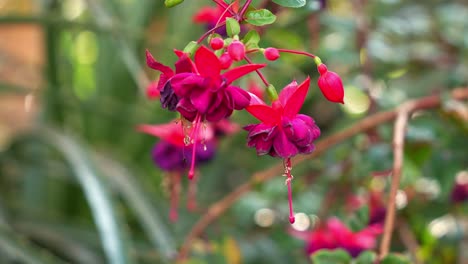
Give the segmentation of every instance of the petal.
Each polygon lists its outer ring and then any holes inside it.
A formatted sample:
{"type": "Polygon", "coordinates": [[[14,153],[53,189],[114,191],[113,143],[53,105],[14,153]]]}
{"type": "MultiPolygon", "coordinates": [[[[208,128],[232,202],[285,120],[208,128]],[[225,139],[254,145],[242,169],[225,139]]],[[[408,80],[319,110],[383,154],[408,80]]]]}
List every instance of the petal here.
{"type": "Polygon", "coordinates": [[[210,111],[206,114],[206,120],[210,122],[216,122],[221,120],[231,115],[232,113],[232,109],[230,109],[227,107],[223,105],[219,105],[221,106],[217,108],[210,111]]]}
{"type": "Polygon", "coordinates": [[[283,103],[284,110],[283,112],[284,116],[292,118],[296,116],[298,113],[303,104],[309,88],[310,83],[310,79],[308,76],[307,79],[297,87],[297,88],[289,97],[289,98],[284,105],[283,103]]]}
{"type": "Polygon", "coordinates": [[[296,81],[295,80],[282,89],[279,95],[279,99],[282,105],[284,106],[295,91],[296,91],[297,87],[298,86],[296,81]]]}
{"type": "Polygon", "coordinates": [[[156,61],[152,55],[147,49],[146,51],[146,62],[149,67],[155,70],[159,71],[164,74],[169,78],[173,76],[174,74],[173,70],[171,68],[156,61]]]}
{"type": "Polygon", "coordinates": [[[211,104],[213,94],[211,91],[207,90],[198,89],[196,90],[195,90],[191,93],[190,98],[191,102],[200,114],[205,114],[211,104]]]}
{"type": "Polygon", "coordinates": [[[197,69],[200,75],[206,77],[211,77],[214,79],[219,79],[221,68],[220,62],[217,56],[210,50],[204,46],[201,46],[196,52],[194,58],[197,69]]]}
{"type": "Polygon", "coordinates": [[[193,121],[195,118],[197,114],[197,112],[195,108],[188,99],[184,98],[178,102],[176,109],[183,117],[190,121],[193,121]]]}
{"type": "Polygon", "coordinates": [[[201,23],[216,22],[216,21],[219,17],[221,13],[220,14],[219,8],[215,7],[211,7],[205,6],[206,7],[202,7],[195,15],[194,14],[193,21],[197,23],[201,23]]]}
{"type": "Polygon", "coordinates": [[[230,96],[232,100],[233,104],[233,108],[236,110],[240,110],[245,108],[245,107],[249,105],[250,101],[250,95],[244,90],[238,87],[232,86],[230,86],[226,88],[226,94],[230,96]]]}
{"type": "Polygon", "coordinates": [[[243,76],[251,72],[264,67],[267,65],[265,64],[247,64],[232,69],[226,72],[222,75],[226,80],[227,83],[230,84],[234,81],[243,76]]]}
{"type": "Polygon", "coordinates": [[[193,72],[194,72],[194,67],[193,63],[189,57],[186,53],[182,53],[178,60],[175,64],[176,73],[193,72]]]}
{"type": "Polygon", "coordinates": [[[273,146],[276,153],[279,157],[284,158],[289,158],[295,156],[298,152],[298,150],[294,144],[288,140],[288,139],[284,132],[278,132],[276,136],[273,141],[273,146]]]}
{"type": "Polygon", "coordinates": [[[185,97],[189,95],[193,90],[203,86],[204,80],[204,78],[195,74],[191,73],[179,73],[181,74],[177,74],[170,80],[172,88],[177,95],[181,97],[185,97]]]}
{"type": "Polygon", "coordinates": [[[178,141],[179,138],[183,138],[183,132],[180,126],[178,126],[174,123],[170,123],[168,124],[154,125],[150,125],[144,124],[137,126],[136,129],[141,132],[157,137],[158,137],[167,141],[178,141]]]}
{"type": "Polygon", "coordinates": [[[246,107],[246,110],[252,115],[262,122],[270,125],[279,123],[280,119],[280,117],[278,113],[271,107],[266,105],[251,105],[246,107]]]}

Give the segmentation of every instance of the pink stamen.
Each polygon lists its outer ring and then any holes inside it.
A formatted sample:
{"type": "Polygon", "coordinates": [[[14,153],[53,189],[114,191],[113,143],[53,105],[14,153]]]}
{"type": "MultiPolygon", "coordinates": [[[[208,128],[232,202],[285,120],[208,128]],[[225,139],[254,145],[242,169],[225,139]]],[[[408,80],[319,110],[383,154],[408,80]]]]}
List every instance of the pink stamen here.
{"type": "Polygon", "coordinates": [[[181,187],[180,184],[180,180],[181,178],[180,173],[177,172],[168,176],[171,177],[172,184],[171,189],[171,203],[169,217],[171,221],[172,222],[176,222],[178,219],[178,206],[181,187]]]}
{"type": "Polygon", "coordinates": [[[197,190],[197,177],[195,174],[195,177],[189,182],[187,200],[187,209],[192,212],[196,210],[197,206],[196,196],[197,190]]]}
{"type": "Polygon", "coordinates": [[[199,132],[199,128],[201,120],[201,115],[199,114],[196,115],[194,127],[191,134],[191,140],[193,141],[192,144],[193,144],[192,155],[191,166],[188,175],[188,177],[191,181],[194,177],[195,173],[195,168],[196,148],[198,141],[199,132]]]}
{"type": "Polygon", "coordinates": [[[289,212],[289,220],[292,225],[295,221],[294,213],[293,208],[292,197],[292,193],[291,182],[293,178],[291,174],[291,162],[290,158],[287,158],[285,161],[285,173],[287,178],[286,181],[287,186],[288,190],[288,194],[289,212]]]}

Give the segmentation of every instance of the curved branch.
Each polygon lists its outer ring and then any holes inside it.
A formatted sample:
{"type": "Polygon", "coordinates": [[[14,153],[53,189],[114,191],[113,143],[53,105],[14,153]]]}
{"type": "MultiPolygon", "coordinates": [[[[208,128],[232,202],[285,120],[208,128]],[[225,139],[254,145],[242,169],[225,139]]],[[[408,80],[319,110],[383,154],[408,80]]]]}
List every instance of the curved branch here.
{"type": "MultiPolygon", "coordinates": [[[[333,134],[317,142],[315,151],[308,155],[299,156],[292,160],[293,164],[296,165],[319,156],[331,147],[355,135],[366,131],[387,122],[394,120],[402,109],[407,109],[410,104],[412,111],[428,109],[439,107],[442,103],[442,99],[440,95],[433,95],[417,99],[411,100],[390,111],[380,112],[365,118],[348,128],[333,134]]],[[[266,181],[282,173],[284,165],[280,162],[267,169],[256,173],[255,173],[249,181],[239,186],[230,193],[220,200],[212,204],[205,213],[192,228],[186,237],[184,242],[179,251],[179,259],[185,258],[189,252],[190,246],[194,239],[200,236],[207,227],[220,216],[238,200],[245,194],[249,192],[256,184],[266,181]]],[[[464,87],[453,90],[450,97],[457,100],[464,100],[468,99],[468,87],[464,87]]]]}

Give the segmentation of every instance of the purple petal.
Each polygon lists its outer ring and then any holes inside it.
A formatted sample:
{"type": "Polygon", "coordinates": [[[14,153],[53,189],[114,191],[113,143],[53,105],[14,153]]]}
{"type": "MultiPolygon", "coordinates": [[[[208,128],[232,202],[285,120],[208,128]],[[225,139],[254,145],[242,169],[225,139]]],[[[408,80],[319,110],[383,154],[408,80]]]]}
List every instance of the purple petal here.
{"type": "Polygon", "coordinates": [[[250,95],[244,90],[238,87],[232,86],[228,86],[226,89],[226,94],[230,96],[232,100],[234,110],[241,110],[248,106],[250,102],[250,95]]]}
{"type": "Polygon", "coordinates": [[[204,82],[204,78],[195,74],[191,73],[179,73],[181,74],[177,74],[170,80],[172,87],[172,88],[177,95],[181,97],[185,97],[189,95],[193,90],[203,86],[204,82]]]}
{"type": "Polygon", "coordinates": [[[231,115],[232,113],[232,109],[230,109],[227,107],[223,105],[219,105],[221,106],[217,108],[209,111],[206,115],[206,120],[210,122],[216,122],[221,120],[231,115]]]}
{"type": "Polygon", "coordinates": [[[298,153],[298,149],[297,148],[293,143],[289,141],[285,133],[283,132],[279,132],[274,139],[273,146],[276,153],[279,157],[284,158],[289,158],[294,156],[298,153]]]}
{"type": "Polygon", "coordinates": [[[205,114],[210,106],[213,97],[213,93],[209,90],[206,90],[199,89],[195,90],[191,93],[190,98],[191,102],[196,109],[197,109],[200,114],[205,114]]]}
{"type": "Polygon", "coordinates": [[[176,109],[183,117],[190,121],[193,121],[195,118],[197,114],[197,112],[195,108],[188,99],[182,98],[178,103],[176,109]]]}

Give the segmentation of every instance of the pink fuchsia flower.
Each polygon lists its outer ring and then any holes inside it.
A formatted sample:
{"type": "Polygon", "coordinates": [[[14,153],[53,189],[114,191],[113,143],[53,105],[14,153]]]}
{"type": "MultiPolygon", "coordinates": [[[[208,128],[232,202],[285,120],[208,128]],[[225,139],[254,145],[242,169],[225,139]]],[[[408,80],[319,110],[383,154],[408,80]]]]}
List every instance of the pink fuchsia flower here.
{"type": "Polygon", "coordinates": [[[255,117],[261,121],[261,123],[244,127],[248,132],[248,146],[256,148],[258,156],[267,154],[276,157],[280,157],[284,159],[290,158],[300,153],[305,154],[311,153],[314,149],[313,141],[320,136],[320,130],[315,124],[314,120],[311,117],[298,113],[303,104],[309,88],[310,80],[308,77],[303,83],[299,85],[294,81],[283,89],[279,95],[279,99],[273,102],[271,107],[265,104],[254,104],[247,107],[246,110],[255,117]]]}
{"type": "Polygon", "coordinates": [[[175,72],[169,67],[155,60],[154,58],[148,50],[146,50],[146,61],[148,66],[153,69],[161,72],[157,85],[148,87],[147,93],[148,97],[159,94],[161,103],[163,108],[167,108],[169,110],[174,111],[180,99],[175,95],[170,83],[171,78],[176,74],[184,73],[193,71],[192,63],[190,59],[187,54],[180,51],[174,50],[175,54],[179,57],[178,61],[175,64],[175,72]]]}
{"type": "Polygon", "coordinates": [[[305,251],[309,256],[319,250],[326,249],[332,250],[335,249],[342,249],[347,251],[352,257],[357,257],[362,251],[374,249],[377,244],[377,238],[382,233],[382,229],[380,225],[375,225],[369,226],[358,232],[354,232],[349,229],[337,218],[332,218],[327,220],[325,225],[309,232],[300,232],[294,231],[293,235],[306,241],[305,251]]]}
{"type": "Polygon", "coordinates": [[[152,100],[155,99],[159,98],[160,96],[159,86],[158,82],[152,82],[147,86],[146,90],[146,94],[148,98],[152,100]]]}
{"type": "Polygon", "coordinates": [[[259,124],[252,124],[243,128],[249,132],[247,146],[256,148],[258,155],[270,155],[274,157],[280,157],[284,159],[286,182],[288,189],[289,215],[289,221],[293,224],[295,220],[293,211],[292,200],[291,182],[293,178],[291,174],[291,160],[290,158],[300,153],[304,154],[311,153],[314,149],[313,141],[320,136],[320,131],[311,117],[298,113],[303,104],[309,88],[310,80],[308,77],[303,83],[299,85],[294,81],[282,90],[277,100],[273,101],[272,106],[267,105],[257,97],[253,98],[258,102],[250,105],[245,109],[262,122],[259,124]]]}
{"type": "Polygon", "coordinates": [[[468,172],[464,171],[462,171],[457,174],[454,185],[452,189],[451,196],[451,201],[454,203],[460,203],[468,201],[468,172]]]}
{"type": "Polygon", "coordinates": [[[318,65],[318,69],[320,76],[318,80],[318,85],[322,93],[326,99],[332,102],[340,103],[344,104],[344,90],[342,81],[339,75],[336,73],[328,70],[325,64],[321,63],[323,64],[318,65]]]}
{"type": "MultiPolygon", "coordinates": [[[[211,126],[207,127],[204,132],[204,138],[198,137],[201,141],[200,144],[193,144],[187,141],[186,133],[190,133],[192,131],[185,131],[181,125],[172,122],[168,124],[156,125],[141,125],[136,128],[140,131],[158,137],[161,139],[152,149],[152,157],[154,164],[166,172],[169,176],[168,178],[171,191],[171,200],[170,219],[174,222],[177,218],[177,209],[180,192],[181,178],[181,173],[189,168],[194,171],[195,164],[199,165],[212,160],[215,154],[215,149],[214,131],[211,126]],[[191,152],[196,155],[190,155],[191,152]]],[[[191,181],[189,188],[188,201],[187,208],[196,208],[195,189],[195,181],[191,181]]]]}
{"type": "Polygon", "coordinates": [[[170,81],[173,90],[180,100],[177,105],[176,109],[185,119],[198,123],[204,119],[213,122],[221,120],[230,116],[234,110],[242,110],[250,103],[250,96],[248,92],[238,87],[231,85],[233,81],[249,73],[265,66],[265,64],[249,64],[233,68],[221,74],[221,63],[218,57],[210,50],[202,45],[196,52],[194,58],[194,73],[188,73],[176,74],[170,81]]]}

